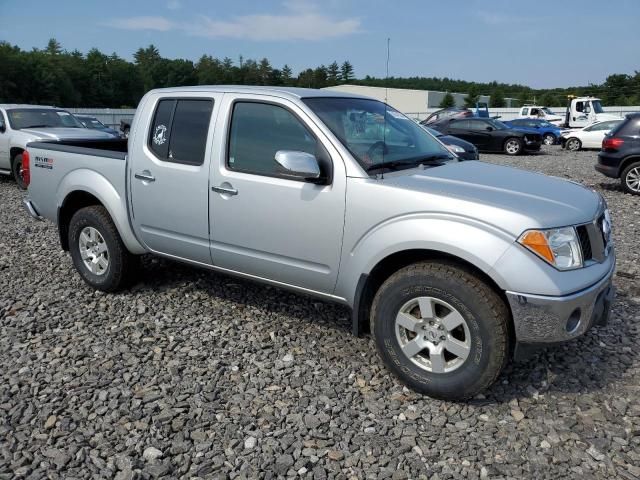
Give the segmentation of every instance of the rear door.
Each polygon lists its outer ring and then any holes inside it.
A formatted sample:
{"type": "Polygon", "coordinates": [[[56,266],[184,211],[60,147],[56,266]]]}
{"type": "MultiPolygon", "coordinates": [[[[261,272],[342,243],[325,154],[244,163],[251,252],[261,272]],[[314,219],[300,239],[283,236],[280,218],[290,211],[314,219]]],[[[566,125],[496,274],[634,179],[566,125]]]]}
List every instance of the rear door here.
{"type": "Polygon", "coordinates": [[[479,150],[486,150],[490,149],[491,141],[491,132],[486,128],[493,128],[488,124],[481,120],[469,120],[469,126],[468,126],[470,134],[474,140],[471,142],[476,145],[479,150]]]}
{"type": "Polygon", "coordinates": [[[449,124],[446,130],[446,134],[454,136],[462,139],[474,144],[475,146],[475,139],[473,133],[469,129],[469,120],[452,120],[449,124]]]}
{"type": "Polygon", "coordinates": [[[208,198],[210,157],[214,122],[222,94],[181,93],[179,97],[152,96],[145,104],[140,118],[151,118],[151,123],[145,131],[135,130],[132,141],[131,164],[129,169],[130,203],[134,228],[138,237],[147,248],[154,252],[210,265],[208,198]]]}
{"type": "Polygon", "coordinates": [[[211,255],[215,266],[277,282],[329,294],[334,290],[340,259],[345,212],[346,174],[343,161],[321,130],[299,106],[287,100],[270,96],[226,93],[221,111],[230,113],[219,119],[215,144],[222,147],[212,167],[212,183],[210,195],[211,235],[211,255]],[[301,151],[313,154],[320,159],[321,170],[332,178],[327,185],[321,185],[285,177],[274,159],[275,153],[280,150],[301,151]]]}

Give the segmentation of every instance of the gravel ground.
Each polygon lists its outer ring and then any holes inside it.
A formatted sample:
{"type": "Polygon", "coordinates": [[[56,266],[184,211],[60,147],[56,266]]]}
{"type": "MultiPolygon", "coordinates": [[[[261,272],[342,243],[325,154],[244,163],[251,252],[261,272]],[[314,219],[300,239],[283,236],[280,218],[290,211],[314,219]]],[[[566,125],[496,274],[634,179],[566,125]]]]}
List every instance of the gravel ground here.
{"type": "Polygon", "coordinates": [[[640,478],[640,336],[640,268],[637,238],[640,198],[624,194],[615,183],[594,172],[595,152],[564,153],[551,146],[542,154],[517,158],[483,155],[484,160],[522,167],[580,181],[604,193],[613,213],[619,265],[615,281],[618,291],[610,324],[572,343],[543,351],[527,362],[509,366],[490,391],[465,404],[436,401],[404,389],[381,365],[371,339],[351,337],[347,310],[309,298],[158,259],[144,259],[144,281],[125,293],[110,295],[91,291],[73,270],[69,256],[60,250],[56,230],[51,224],[30,220],[19,205],[21,194],[10,180],[0,178],[0,478],[275,478],[280,476],[310,478],[583,478],[640,478]]]}

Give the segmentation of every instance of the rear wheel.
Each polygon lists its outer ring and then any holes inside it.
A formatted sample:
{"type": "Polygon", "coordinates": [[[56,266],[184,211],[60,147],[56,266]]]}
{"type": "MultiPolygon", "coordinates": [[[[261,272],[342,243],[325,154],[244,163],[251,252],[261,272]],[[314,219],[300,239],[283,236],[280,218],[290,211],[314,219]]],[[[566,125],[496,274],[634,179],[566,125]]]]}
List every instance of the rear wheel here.
{"type": "Polygon", "coordinates": [[[556,138],[553,134],[549,133],[548,133],[543,136],[543,143],[546,145],[552,145],[556,143],[556,138]]]}
{"type": "Polygon", "coordinates": [[[523,151],[523,145],[521,140],[517,138],[508,138],[504,145],[504,152],[509,155],[514,155],[512,156],[518,155],[523,151]]]}
{"type": "Polygon", "coordinates": [[[625,168],[621,176],[621,181],[623,189],[628,193],[640,195],[640,162],[635,162],[625,168]]]}
{"type": "Polygon", "coordinates": [[[88,284],[95,289],[110,292],[118,290],[125,286],[132,278],[135,271],[136,257],[129,253],[122,241],[116,228],[106,209],[101,206],[94,205],[80,209],[72,217],[69,227],[69,247],[72,260],[76,269],[88,284]]]}
{"type": "Polygon", "coordinates": [[[23,158],[22,154],[19,154],[14,157],[12,164],[12,173],[17,185],[20,190],[26,190],[27,186],[24,180],[23,173],[23,158]]]}
{"type": "Polygon", "coordinates": [[[582,147],[581,141],[578,139],[574,137],[572,137],[567,140],[565,145],[567,150],[572,151],[579,151],[582,147]]]}
{"type": "Polygon", "coordinates": [[[453,264],[441,262],[420,262],[401,269],[386,280],[377,293],[372,304],[371,328],[380,356],[388,368],[402,381],[415,390],[433,397],[449,400],[462,400],[472,397],[488,387],[495,381],[507,362],[509,349],[508,310],[497,294],[472,272],[453,264]]]}

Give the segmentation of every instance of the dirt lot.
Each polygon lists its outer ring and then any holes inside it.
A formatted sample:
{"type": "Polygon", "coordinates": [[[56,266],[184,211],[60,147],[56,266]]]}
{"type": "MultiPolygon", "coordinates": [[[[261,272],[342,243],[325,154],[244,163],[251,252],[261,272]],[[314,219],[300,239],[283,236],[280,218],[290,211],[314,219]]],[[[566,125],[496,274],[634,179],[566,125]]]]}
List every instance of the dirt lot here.
{"type": "Polygon", "coordinates": [[[509,366],[492,390],[465,404],[440,402],[410,392],[389,375],[378,359],[371,338],[352,338],[346,309],[272,288],[156,259],[145,259],[143,280],[128,292],[112,295],[91,291],[74,272],[68,255],[60,249],[56,230],[51,224],[30,220],[20,206],[21,194],[10,179],[0,178],[0,478],[274,478],[280,476],[310,478],[554,478],[640,478],[640,264],[638,241],[640,198],[623,194],[617,183],[594,172],[595,152],[565,153],[551,146],[539,155],[514,158],[484,154],[483,160],[525,168],[575,180],[603,192],[612,211],[619,263],[615,283],[618,291],[610,324],[572,343],[542,351],[528,362],[509,366]]]}

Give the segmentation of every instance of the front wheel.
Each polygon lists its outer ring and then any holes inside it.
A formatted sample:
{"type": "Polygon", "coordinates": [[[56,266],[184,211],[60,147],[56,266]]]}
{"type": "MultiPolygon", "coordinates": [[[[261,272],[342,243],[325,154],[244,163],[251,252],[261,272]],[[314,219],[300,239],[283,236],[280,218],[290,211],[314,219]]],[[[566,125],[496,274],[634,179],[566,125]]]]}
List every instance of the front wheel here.
{"type": "Polygon", "coordinates": [[[628,193],[638,195],[640,195],[640,162],[635,162],[625,168],[621,176],[621,181],[623,189],[628,193]]]}
{"type": "Polygon", "coordinates": [[[553,134],[549,133],[548,133],[543,136],[543,141],[544,145],[554,145],[556,142],[556,138],[553,134]]]}
{"type": "Polygon", "coordinates": [[[22,153],[14,157],[11,167],[12,167],[12,173],[17,185],[20,190],[26,190],[27,186],[24,180],[23,171],[23,158],[22,153]]]}
{"type": "Polygon", "coordinates": [[[69,250],[75,267],[85,281],[92,287],[98,290],[109,292],[118,291],[130,281],[135,270],[136,257],[130,254],[123,243],[117,230],[110,216],[104,207],[95,205],[83,208],[77,211],[71,219],[69,227],[69,250]]]}
{"type": "Polygon", "coordinates": [[[523,149],[523,145],[521,140],[517,138],[510,138],[505,142],[504,146],[504,150],[506,154],[514,156],[521,153],[523,149]]]}
{"type": "Polygon", "coordinates": [[[457,265],[443,262],[420,262],[401,269],[386,280],[374,298],[371,316],[371,328],[380,356],[387,367],[402,381],[415,390],[433,397],[448,400],[464,400],[474,396],[494,383],[507,362],[509,349],[508,309],[498,295],[473,273],[457,265]]]}
{"type": "Polygon", "coordinates": [[[566,142],[566,149],[570,151],[579,151],[582,147],[581,141],[579,139],[575,138],[571,137],[573,138],[569,138],[566,142]]]}

